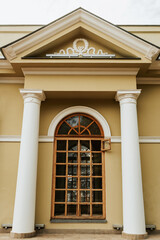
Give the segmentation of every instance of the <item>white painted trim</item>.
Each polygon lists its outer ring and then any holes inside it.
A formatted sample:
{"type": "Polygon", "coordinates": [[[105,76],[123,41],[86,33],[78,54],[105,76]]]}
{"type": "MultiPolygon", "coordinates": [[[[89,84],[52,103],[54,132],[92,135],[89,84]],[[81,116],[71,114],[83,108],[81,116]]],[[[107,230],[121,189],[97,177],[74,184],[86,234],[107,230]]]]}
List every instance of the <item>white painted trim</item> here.
{"type": "Polygon", "coordinates": [[[11,77],[13,78],[7,77],[0,77],[0,84],[24,84],[24,78],[22,77],[11,77]]]}
{"type": "Polygon", "coordinates": [[[53,136],[39,136],[39,143],[53,143],[54,141],[54,140],[53,136]]]}
{"type": "MultiPolygon", "coordinates": [[[[140,136],[139,139],[139,143],[141,144],[145,143],[154,144],[160,144],[160,136],[140,136]]],[[[13,135],[0,135],[0,142],[20,142],[21,140],[21,136],[15,135],[11,136],[13,135]]],[[[39,143],[52,143],[54,142],[54,138],[53,136],[49,136],[43,135],[44,136],[39,136],[39,143]]],[[[111,143],[121,143],[121,137],[119,136],[113,136],[109,137],[111,138],[111,143]]]]}
{"type": "Polygon", "coordinates": [[[21,140],[21,136],[15,135],[11,136],[13,135],[0,135],[0,142],[20,142],[21,140]]]}
{"type": "Polygon", "coordinates": [[[57,34],[71,26],[79,22],[82,22],[91,27],[119,41],[145,55],[146,57],[147,58],[151,60],[154,56],[158,54],[160,50],[152,45],[144,41],[113,25],[86,11],[82,9],[77,9],[77,10],[65,16],[49,25],[30,35],[12,44],[5,48],[3,48],[3,50],[5,54],[10,60],[15,58],[18,54],[23,52],[32,47],[53,36],[53,35],[57,34]]]}
{"type": "Polygon", "coordinates": [[[22,68],[24,75],[125,75],[134,76],[138,74],[139,68],[93,68],[53,68],[22,68]]]}
{"type": "Polygon", "coordinates": [[[107,139],[107,137],[111,137],[111,134],[109,126],[107,122],[103,116],[97,111],[91,108],[84,106],[76,106],[72,107],[65,109],[58,114],[57,115],[52,121],[49,127],[48,132],[48,136],[53,136],[54,138],[55,130],[59,122],[65,117],[71,114],[76,113],[85,113],[90,115],[94,117],[101,125],[104,132],[104,135],[107,139]]]}

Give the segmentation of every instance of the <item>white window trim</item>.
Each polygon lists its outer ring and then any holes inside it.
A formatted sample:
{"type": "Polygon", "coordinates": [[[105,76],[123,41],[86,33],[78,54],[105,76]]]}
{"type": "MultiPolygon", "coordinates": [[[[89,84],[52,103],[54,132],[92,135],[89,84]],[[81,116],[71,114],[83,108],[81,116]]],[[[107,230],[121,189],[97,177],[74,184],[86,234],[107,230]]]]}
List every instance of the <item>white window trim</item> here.
{"type": "Polygon", "coordinates": [[[56,128],[59,122],[65,117],[71,114],[76,113],[85,113],[90,115],[96,119],[101,125],[102,128],[104,132],[104,137],[106,138],[111,137],[111,133],[109,125],[105,118],[97,111],[96,110],[89,107],[83,106],[74,106],[65,109],[56,115],[52,121],[49,127],[48,132],[48,136],[53,137],[54,137],[56,128]]]}

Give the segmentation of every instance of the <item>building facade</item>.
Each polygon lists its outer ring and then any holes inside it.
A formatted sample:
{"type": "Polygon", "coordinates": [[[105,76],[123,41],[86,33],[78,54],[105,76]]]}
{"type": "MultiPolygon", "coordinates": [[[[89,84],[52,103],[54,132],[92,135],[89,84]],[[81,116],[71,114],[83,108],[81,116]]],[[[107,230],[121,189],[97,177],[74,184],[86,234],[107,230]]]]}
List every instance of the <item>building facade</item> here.
{"type": "Polygon", "coordinates": [[[123,226],[122,236],[133,240],[147,237],[146,225],[154,225],[160,231],[160,179],[159,174],[160,164],[159,160],[160,150],[160,63],[159,58],[160,48],[160,26],[116,26],[80,8],[46,26],[0,26],[1,49],[0,68],[0,151],[1,155],[0,182],[0,216],[1,232],[6,224],[12,224],[11,237],[31,237],[35,235],[35,224],[44,224],[46,232],[78,231],[95,232],[115,232],[114,228],[123,226]]]}

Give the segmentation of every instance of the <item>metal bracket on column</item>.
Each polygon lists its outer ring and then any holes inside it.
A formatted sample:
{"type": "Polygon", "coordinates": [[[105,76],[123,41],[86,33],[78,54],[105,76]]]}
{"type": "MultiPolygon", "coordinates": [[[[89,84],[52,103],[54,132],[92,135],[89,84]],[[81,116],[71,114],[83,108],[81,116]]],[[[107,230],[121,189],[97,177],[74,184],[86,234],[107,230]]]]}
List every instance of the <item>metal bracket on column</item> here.
{"type": "MultiPolygon", "coordinates": [[[[152,231],[156,229],[156,225],[150,224],[151,225],[146,225],[146,230],[148,230],[152,231]]],[[[115,224],[113,226],[114,229],[119,230],[123,230],[123,225],[115,224]]]]}
{"type": "Polygon", "coordinates": [[[40,230],[40,229],[44,229],[45,228],[45,224],[35,224],[35,229],[40,230]]]}
{"type": "MultiPolygon", "coordinates": [[[[35,224],[35,228],[39,230],[42,229],[46,228],[45,227],[45,224],[35,224]]],[[[1,224],[2,228],[9,229],[7,228],[12,228],[12,224],[2,224],[2,226],[1,224]]]]}
{"type": "Polygon", "coordinates": [[[12,228],[12,224],[2,224],[2,226],[1,224],[2,228],[9,229],[7,228],[12,228]]]}
{"type": "Polygon", "coordinates": [[[123,229],[123,225],[115,224],[113,225],[113,229],[120,231],[124,230],[123,229]]]}
{"type": "Polygon", "coordinates": [[[107,151],[111,150],[111,138],[106,138],[108,139],[103,139],[102,142],[102,146],[103,146],[101,150],[102,151],[107,151]],[[106,147],[106,145],[107,145],[107,146],[106,147]]]}

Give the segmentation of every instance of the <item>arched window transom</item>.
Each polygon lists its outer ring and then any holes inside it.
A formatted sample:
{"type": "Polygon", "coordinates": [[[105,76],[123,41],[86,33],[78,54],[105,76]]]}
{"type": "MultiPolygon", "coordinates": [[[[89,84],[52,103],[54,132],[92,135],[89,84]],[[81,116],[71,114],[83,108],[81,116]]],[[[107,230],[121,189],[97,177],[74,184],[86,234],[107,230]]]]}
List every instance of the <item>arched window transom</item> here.
{"type": "Polygon", "coordinates": [[[74,114],[67,117],[61,121],[57,128],[56,135],[57,136],[67,136],[65,135],[72,136],[103,136],[103,132],[102,129],[99,124],[95,119],[88,115],[84,114],[80,114],[76,113],[78,114],[74,114]]]}

